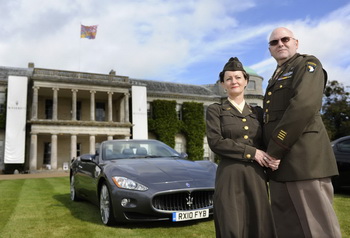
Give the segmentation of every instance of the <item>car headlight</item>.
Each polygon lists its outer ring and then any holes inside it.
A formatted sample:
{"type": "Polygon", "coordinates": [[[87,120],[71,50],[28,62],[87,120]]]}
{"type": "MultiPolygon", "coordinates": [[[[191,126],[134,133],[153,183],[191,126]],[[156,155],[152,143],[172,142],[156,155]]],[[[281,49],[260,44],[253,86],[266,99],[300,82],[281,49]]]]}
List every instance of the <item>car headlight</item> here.
{"type": "Polygon", "coordinates": [[[130,179],[124,177],[114,176],[112,179],[116,186],[120,188],[132,190],[144,191],[148,190],[148,187],[145,186],[130,179]]]}

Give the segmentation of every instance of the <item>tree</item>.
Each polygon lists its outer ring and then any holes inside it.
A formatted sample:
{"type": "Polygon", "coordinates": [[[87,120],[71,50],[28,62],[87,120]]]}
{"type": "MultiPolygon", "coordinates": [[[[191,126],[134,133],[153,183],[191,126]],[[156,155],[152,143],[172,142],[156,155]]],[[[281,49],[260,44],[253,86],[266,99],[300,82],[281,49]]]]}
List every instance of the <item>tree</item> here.
{"type": "Polygon", "coordinates": [[[331,140],[333,140],[343,136],[350,135],[350,97],[349,92],[346,92],[343,85],[337,81],[329,81],[325,89],[325,93],[324,100],[322,108],[322,118],[326,127],[329,136],[331,140]]]}

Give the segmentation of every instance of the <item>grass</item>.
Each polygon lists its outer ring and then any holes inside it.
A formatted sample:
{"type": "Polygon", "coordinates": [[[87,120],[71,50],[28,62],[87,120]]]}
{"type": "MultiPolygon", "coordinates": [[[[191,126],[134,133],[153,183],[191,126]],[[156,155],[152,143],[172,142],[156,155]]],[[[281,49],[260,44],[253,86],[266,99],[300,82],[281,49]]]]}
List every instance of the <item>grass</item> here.
{"type": "Polygon", "coordinates": [[[181,222],[177,223],[167,222],[160,222],[137,224],[129,224],[120,226],[110,227],[104,226],[100,220],[98,207],[87,202],[73,202],[70,200],[69,187],[69,177],[62,177],[60,178],[22,179],[18,180],[0,180],[0,237],[3,238],[31,237],[35,238],[48,237],[67,237],[71,238],[78,237],[147,237],[151,238],[158,237],[179,237],[184,238],[189,237],[198,238],[215,237],[213,219],[199,221],[181,222]]]}
{"type": "Polygon", "coordinates": [[[349,224],[350,217],[350,191],[345,191],[341,194],[337,194],[335,195],[334,204],[334,208],[338,218],[340,224],[342,235],[343,238],[350,238],[350,222],[349,224]]]}
{"type": "MultiPolygon", "coordinates": [[[[103,225],[100,220],[98,207],[86,202],[71,202],[69,192],[69,177],[61,177],[59,178],[23,179],[15,180],[0,180],[0,237],[4,238],[31,237],[35,238],[48,237],[101,237],[105,238],[112,237],[163,237],[200,238],[215,237],[214,225],[212,219],[197,221],[175,223],[169,222],[161,222],[137,224],[130,224],[113,227],[108,227],[103,225]]],[[[350,192],[343,192],[345,193],[335,195],[334,206],[341,226],[343,238],[350,237],[350,225],[348,221],[350,220],[350,192]]]]}

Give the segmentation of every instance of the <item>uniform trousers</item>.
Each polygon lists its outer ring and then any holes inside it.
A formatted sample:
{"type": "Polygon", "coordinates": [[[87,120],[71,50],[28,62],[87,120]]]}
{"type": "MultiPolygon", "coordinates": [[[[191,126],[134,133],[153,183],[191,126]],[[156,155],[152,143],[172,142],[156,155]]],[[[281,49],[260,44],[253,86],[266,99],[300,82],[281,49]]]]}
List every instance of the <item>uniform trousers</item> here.
{"type": "Polygon", "coordinates": [[[318,179],[290,182],[277,182],[270,179],[270,188],[272,211],[274,217],[278,238],[284,238],[341,238],[340,226],[332,205],[333,201],[333,187],[330,178],[321,178],[323,179],[318,179]]]}

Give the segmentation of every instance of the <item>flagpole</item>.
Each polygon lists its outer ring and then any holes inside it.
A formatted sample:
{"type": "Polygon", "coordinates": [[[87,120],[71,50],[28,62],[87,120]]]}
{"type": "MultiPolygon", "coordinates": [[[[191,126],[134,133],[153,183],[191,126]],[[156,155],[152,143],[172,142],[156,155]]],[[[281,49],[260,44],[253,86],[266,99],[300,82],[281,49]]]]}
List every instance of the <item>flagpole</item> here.
{"type": "Polygon", "coordinates": [[[80,78],[80,71],[81,71],[80,67],[81,61],[80,63],[81,59],[81,25],[82,25],[80,21],[80,29],[79,44],[79,49],[78,64],[78,78],[80,78]]]}

